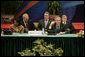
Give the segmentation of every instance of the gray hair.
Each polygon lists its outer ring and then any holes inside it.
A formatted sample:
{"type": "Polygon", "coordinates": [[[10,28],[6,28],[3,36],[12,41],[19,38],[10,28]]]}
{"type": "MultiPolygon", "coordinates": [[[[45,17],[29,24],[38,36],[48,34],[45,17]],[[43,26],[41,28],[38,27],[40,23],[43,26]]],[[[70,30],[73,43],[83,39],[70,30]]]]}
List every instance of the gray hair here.
{"type": "Polygon", "coordinates": [[[53,19],[56,20],[58,18],[60,18],[61,21],[61,17],[59,16],[57,16],[53,19]]]}
{"type": "Polygon", "coordinates": [[[67,19],[67,16],[66,15],[62,15],[62,17],[66,17],[67,19]]]}
{"type": "Polygon", "coordinates": [[[21,16],[24,17],[25,15],[29,15],[26,13],[25,13],[21,16]]]}

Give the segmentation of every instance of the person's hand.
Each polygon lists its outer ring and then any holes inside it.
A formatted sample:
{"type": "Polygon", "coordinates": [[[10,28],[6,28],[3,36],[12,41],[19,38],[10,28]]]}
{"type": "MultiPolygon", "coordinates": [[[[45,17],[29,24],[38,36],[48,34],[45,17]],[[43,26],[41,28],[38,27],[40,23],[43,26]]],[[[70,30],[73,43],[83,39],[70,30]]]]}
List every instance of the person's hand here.
{"type": "Polygon", "coordinates": [[[52,26],[55,22],[56,21],[54,21],[52,21],[49,27],[50,30],[52,26]]]}
{"type": "Polygon", "coordinates": [[[19,32],[19,30],[17,29],[14,30],[17,32],[19,32]]]}
{"type": "Polygon", "coordinates": [[[51,26],[56,22],[54,21],[52,21],[50,25],[51,26]]]}
{"type": "Polygon", "coordinates": [[[61,32],[59,33],[60,35],[65,34],[65,32],[61,32]]]}

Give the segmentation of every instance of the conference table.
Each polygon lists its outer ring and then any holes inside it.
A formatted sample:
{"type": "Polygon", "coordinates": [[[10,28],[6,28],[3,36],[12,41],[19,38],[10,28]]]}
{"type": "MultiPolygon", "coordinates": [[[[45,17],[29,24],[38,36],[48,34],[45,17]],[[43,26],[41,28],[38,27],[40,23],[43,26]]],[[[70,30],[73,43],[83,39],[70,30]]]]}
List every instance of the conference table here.
{"type": "Polygon", "coordinates": [[[54,48],[58,48],[61,47],[64,51],[63,56],[84,56],[84,38],[78,37],[77,38],[76,34],[68,34],[58,35],[60,34],[53,35],[49,35],[45,34],[41,35],[34,35],[24,34],[26,33],[22,34],[14,33],[16,34],[9,35],[5,35],[1,34],[1,55],[4,56],[21,56],[16,52],[19,52],[25,50],[27,48],[32,49],[33,45],[34,47],[33,43],[35,40],[40,39],[44,39],[44,41],[46,41],[49,45],[49,43],[54,44],[54,48]]]}

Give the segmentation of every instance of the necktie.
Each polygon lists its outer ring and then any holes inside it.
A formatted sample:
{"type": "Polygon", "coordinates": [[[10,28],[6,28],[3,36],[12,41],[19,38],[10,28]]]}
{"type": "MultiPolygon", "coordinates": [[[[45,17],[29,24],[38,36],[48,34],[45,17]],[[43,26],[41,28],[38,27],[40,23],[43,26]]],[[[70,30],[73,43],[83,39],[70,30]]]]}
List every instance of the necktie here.
{"type": "Polygon", "coordinates": [[[28,28],[28,24],[26,22],[26,28],[28,28]]]}
{"type": "Polygon", "coordinates": [[[60,31],[60,29],[58,25],[57,27],[57,33],[61,32],[60,31]]]}

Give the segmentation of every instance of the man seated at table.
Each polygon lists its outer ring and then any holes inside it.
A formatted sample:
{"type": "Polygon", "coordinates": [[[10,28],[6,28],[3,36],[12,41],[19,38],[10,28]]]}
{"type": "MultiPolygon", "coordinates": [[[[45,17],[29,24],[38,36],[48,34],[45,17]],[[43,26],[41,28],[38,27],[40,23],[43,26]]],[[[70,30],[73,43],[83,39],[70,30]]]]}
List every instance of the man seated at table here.
{"type": "Polygon", "coordinates": [[[28,30],[34,30],[35,28],[34,24],[33,23],[29,18],[29,15],[26,13],[24,13],[22,17],[23,17],[23,21],[21,23],[24,27],[24,32],[27,33],[28,33],[28,30]]]}
{"type": "Polygon", "coordinates": [[[42,30],[42,28],[46,29],[44,30],[47,31],[51,22],[51,20],[49,18],[50,15],[49,12],[45,12],[44,15],[44,19],[40,20],[38,26],[38,30],[42,30]]]}
{"type": "Polygon", "coordinates": [[[67,16],[66,15],[62,15],[62,24],[64,28],[63,30],[65,31],[67,28],[67,33],[71,33],[76,30],[74,28],[72,24],[72,23],[67,21],[67,16]]]}
{"type": "Polygon", "coordinates": [[[20,20],[18,19],[14,19],[14,24],[10,26],[9,30],[10,29],[13,33],[24,33],[24,27],[20,24],[20,20]]]}
{"type": "MultiPolygon", "coordinates": [[[[60,34],[64,34],[71,33],[76,30],[74,28],[72,24],[72,23],[67,21],[67,16],[66,15],[62,15],[62,23],[61,21],[62,27],[62,31],[61,29],[62,33],[61,31],[60,34]]],[[[56,21],[52,21],[54,22],[51,22],[50,27],[54,24],[56,23],[56,21]]]]}
{"type": "Polygon", "coordinates": [[[55,18],[55,23],[51,24],[53,23],[50,24],[49,29],[54,31],[55,33],[62,34],[66,32],[62,32],[63,27],[61,22],[61,18],[58,16],[56,17],[55,18]]]}

